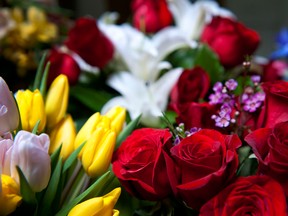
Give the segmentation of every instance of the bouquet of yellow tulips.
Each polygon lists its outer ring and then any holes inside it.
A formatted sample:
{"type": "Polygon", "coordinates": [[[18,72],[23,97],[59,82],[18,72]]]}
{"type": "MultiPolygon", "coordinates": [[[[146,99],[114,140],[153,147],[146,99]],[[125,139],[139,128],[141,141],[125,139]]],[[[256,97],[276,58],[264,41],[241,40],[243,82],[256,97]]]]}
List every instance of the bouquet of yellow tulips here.
{"type": "Polygon", "coordinates": [[[60,75],[55,79],[47,90],[46,81],[49,68],[49,62],[44,69],[44,56],[37,71],[37,74],[33,85],[30,89],[19,90],[13,95],[5,81],[0,76],[0,91],[1,97],[0,106],[0,170],[1,174],[0,189],[0,215],[47,215],[102,215],[119,215],[119,211],[113,209],[121,193],[120,187],[109,186],[115,178],[109,168],[113,152],[119,145],[136,126],[139,119],[132,121],[126,125],[126,110],[121,107],[114,107],[104,114],[95,113],[82,125],[76,125],[71,115],[67,112],[69,93],[68,78],[64,75],[60,75]],[[76,127],[80,128],[78,133],[76,127]]]}

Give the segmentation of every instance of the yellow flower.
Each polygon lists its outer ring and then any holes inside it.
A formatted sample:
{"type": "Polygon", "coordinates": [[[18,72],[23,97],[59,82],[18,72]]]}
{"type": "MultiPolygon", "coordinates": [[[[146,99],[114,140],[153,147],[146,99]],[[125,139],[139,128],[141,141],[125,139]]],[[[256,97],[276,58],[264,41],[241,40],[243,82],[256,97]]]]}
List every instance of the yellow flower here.
{"type": "Polygon", "coordinates": [[[7,175],[3,175],[2,173],[1,177],[1,181],[0,184],[1,188],[0,193],[0,204],[1,202],[0,209],[0,215],[7,215],[15,211],[16,208],[20,203],[22,199],[22,198],[20,195],[20,190],[19,186],[14,179],[7,175]],[[1,184],[2,181],[2,186],[1,184]]]}
{"type": "Polygon", "coordinates": [[[46,121],[46,117],[43,98],[39,90],[37,88],[33,93],[29,90],[19,90],[16,94],[16,100],[19,108],[22,126],[22,130],[32,131],[37,122],[40,120],[40,123],[38,127],[38,132],[42,131],[45,127],[46,121]]]}
{"type": "Polygon", "coordinates": [[[121,191],[120,186],[109,193],[101,197],[92,198],[81,203],[77,205],[69,212],[68,216],[83,216],[81,215],[90,216],[117,216],[119,215],[119,211],[113,209],[120,195],[121,191]]]}
{"type": "Polygon", "coordinates": [[[95,178],[100,176],[106,172],[109,167],[114,149],[116,141],[116,135],[115,131],[105,128],[100,126],[96,129],[88,140],[83,148],[82,155],[81,159],[83,167],[86,172],[90,177],[95,178]]]}
{"type": "Polygon", "coordinates": [[[95,130],[97,126],[97,125],[101,120],[101,116],[99,112],[93,114],[85,123],[77,134],[75,141],[75,149],[77,148],[83,143],[89,139],[89,138],[95,130]]]}
{"type": "Polygon", "coordinates": [[[50,134],[50,144],[49,153],[51,154],[58,149],[58,147],[62,144],[60,155],[64,158],[62,159],[66,160],[70,154],[74,151],[74,143],[76,135],[76,129],[72,118],[71,115],[68,115],[60,121],[53,129],[50,134]]]}
{"type": "Polygon", "coordinates": [[[48,129],[54,127],[57,123],[61,121],[61,119],[65,116],[67,108],[69,93],[69,85],[67,76],[61,74],[53,81],[48,91],[46,100],[45,105],[45,109],[47,117],[47,125],[48,129]]]}
{"type": "Polygon", "coordinates": [[[115,130],[118,135],[121,130],[122,130],[126,117],[126,109],[122,107],[118,107],[118,106],[109,110],[105,115],[111,119],[111,128],[113,128],[115,130]]]}

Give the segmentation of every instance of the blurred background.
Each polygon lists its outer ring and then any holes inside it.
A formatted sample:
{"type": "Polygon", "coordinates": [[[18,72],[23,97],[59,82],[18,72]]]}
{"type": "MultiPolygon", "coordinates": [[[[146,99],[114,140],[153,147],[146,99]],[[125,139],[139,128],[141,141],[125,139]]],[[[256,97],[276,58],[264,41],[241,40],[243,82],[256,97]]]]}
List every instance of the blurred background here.
{"type": "MultiPolygon", "coordinates": [[[[223,6],[231,10],[237,16],[239,20],[247,26],[257,31],[261,37],[261,44],[257,52],[258,54],[266,56],[270,54],[275,49],[275,37],[281,28],[288,26],[288,15],[287,11],[288,7],[288,0],[277,0],[277,4],[275,1],[267,0],[219,0],[218,2],[223,6]]],[[[104,11],[117,11],[121,14],[120,23],[128,19],[129,19],[130,11],[130,4],[131,0],[59,0],[59,4],[63,7],[71,9],[76,17],[88,15],[98,18],[104,11]]]]}

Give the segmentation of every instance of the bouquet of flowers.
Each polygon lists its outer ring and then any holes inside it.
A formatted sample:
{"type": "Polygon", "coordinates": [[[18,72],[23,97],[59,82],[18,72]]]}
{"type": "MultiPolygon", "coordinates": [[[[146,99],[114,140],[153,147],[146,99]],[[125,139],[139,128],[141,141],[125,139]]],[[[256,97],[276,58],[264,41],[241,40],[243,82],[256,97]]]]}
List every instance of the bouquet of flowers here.
{"type": "Polygon", "coordinates": [[[287,215],[288,179],[286,130],[288,126],[287,93],[288,85],[287,80],[287,30],[281,31],[278,37],[279,48],[269,57],[253,56],[260,42],[258,33],[242,24],[231,11],[219,6],[215,1],[203,0],[192,3],[187,0],[132,0],[132,23],[117,24],[117,13],[106,13],[97,20],[88,16],[76,19],[65,37],[45,53],[39,63],[34,82],[28,90],[19,90],[12,96],[5,81],[1,79],[0,151],[2,187],[0,201],[6,205],[0,208],[0,214],[20,214],[24,212],[35,215],[131,215],[137,216],[178,215],[287,215]]]}

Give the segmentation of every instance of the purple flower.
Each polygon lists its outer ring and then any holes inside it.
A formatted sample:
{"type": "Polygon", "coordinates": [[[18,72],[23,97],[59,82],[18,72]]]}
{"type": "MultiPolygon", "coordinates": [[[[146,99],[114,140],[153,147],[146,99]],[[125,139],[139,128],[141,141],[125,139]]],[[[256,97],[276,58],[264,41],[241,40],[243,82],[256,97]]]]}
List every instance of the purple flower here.
{"type": "Polygon", "coordinates": [[[222,92],[222,90],[223,86],[221,82],[216,82],[213,87],[213,91],[216,92],[222,92]]]}
{"type": "Polygon", "coordinates": [[[225,86],[231,91],[235,90],[236,89],[238,85],[237,81],[236,81],[233,79],[229,79],[229,80],[225,82],[225,86]]]}

